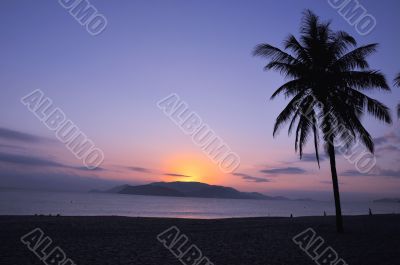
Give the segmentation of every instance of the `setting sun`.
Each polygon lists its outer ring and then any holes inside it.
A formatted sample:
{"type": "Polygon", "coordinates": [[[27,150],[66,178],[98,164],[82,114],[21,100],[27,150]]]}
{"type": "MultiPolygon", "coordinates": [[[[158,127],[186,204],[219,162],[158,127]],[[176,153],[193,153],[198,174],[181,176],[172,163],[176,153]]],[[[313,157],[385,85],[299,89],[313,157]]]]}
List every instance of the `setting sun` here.
{"type": "Polygon", "coordinates": [[[210,161],[206,158],[200,155],[188,154],[180,154],[171,156],[166,162],[165,168],[166,173],[164,177],[164,181],[183,181],[187,182],[192,181],[210,183],[214,183],[219,174],[217,166],[210,161]]]}

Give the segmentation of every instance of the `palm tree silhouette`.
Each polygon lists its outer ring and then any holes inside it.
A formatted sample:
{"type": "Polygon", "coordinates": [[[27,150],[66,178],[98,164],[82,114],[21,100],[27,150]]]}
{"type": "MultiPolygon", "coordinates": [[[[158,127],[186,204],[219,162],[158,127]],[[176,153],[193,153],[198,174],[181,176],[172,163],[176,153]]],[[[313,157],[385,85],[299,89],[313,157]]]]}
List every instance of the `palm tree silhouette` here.
{"type": "MultiPolygon", "coordinates": [[[[395,79],[395,85],[399,87],[400,87],[400,72],[395,79]]],[[[397,106],[397,114],[400,119],[400,102],[397,106]]]]}
{"type": "Polygon", "coordinates": [[[274,137],[282,125],[289,122],[288,134],[290,135],[296,125],[295,151],[299,151],[300,160],[303,154],[303,148],[312,133],[318,167],[320,162],[318,149],[321,133],[330,162],[336,212],[336,224],[338,232],[343,232],[343,225],[338,180],[336,168],[335,151],[338,141],[342,141],[344,150],[359,140],[372,154],[374,150],[374,144],[370,135],[364,127],[360,120],[365,111],[383,122],[390,124],[391,120],[389,109],[378,101],[362,93],[366,90],[377,89],[391,91],[383,74],[378,71],[370,70],[366,57],[376,51],[377,43],[358,47],[355,39],[347,33],[342,31],[331,31],[330,22],[321,22],[318,16],[309,10],[305,10],[301,24],[300,33],[300,41],[290,34],[284,42],[284,47],[287,52],[266,43],[257,45],[253,53],[256,56],[261,56],[269,59],[269,63],[265,66],[264,70],[276,70],[290,80],[274,91],[271,99],[282,93],[291,100],[281,113],[277,116],[273,132],[274,137]]]}

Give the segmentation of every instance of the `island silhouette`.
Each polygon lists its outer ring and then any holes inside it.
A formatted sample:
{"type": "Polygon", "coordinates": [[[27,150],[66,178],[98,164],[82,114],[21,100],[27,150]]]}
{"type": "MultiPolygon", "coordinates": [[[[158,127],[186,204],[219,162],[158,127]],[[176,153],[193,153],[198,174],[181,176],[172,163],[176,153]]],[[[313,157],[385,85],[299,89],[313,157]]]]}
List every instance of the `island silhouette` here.
{"type": "MultiPolygon", "coordinates": [[[[186,182],[176,181],[174,182],[155,182],[143,185],[135,185],[137,186],[126,184],[117,186],[107,190],[102,191],[96,190],[91,190],[90,192],[104,193],[127,194],[134,195],[157,196],[185,197],[208,198],[238,199],[272,200],[292,200],[283,196],[270,196],[256,192],[242,192],[230,187],[215,185],[211,185],[199,182],[186,182]]],[[[294,199],[303,201],[312,199],[305,198],[300,199],[294,199]]]]}

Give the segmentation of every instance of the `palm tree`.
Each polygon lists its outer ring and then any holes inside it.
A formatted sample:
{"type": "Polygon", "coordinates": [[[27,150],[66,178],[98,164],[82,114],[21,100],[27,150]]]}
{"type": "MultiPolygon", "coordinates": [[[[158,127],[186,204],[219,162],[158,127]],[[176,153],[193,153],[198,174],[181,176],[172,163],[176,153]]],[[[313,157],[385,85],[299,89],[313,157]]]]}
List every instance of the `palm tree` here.
{"type": "Polygon", "coordinates": [[[312,133],[317,162],[319,167],[319,154],[318,150],[320,139],[319,135],[322,134],[327,154],[330,159],[330,163],[336,211],[336,224],[338,232],[343,232],[343,225],[338,180],[336,168],[335,149],[337,141],[345,141],[345,149],[358,140],[373,154],[374,146],[371,136],[362,124],[360,120],[365,112],[386,123],[391,124],[391,118],[389,109],[378,101],[365,95],[362,91],[374,89],[390,90],[385,78],[379,71],[370,70],[366,57],[376,51],[377,43],[358,47],[355,39],[347,33],[342,31],[331,31],[330,22],[321,22],[318,16],[307,9],[304,14],[300,30],[301,35],[299,40],[290,34],[284,42],[285,51],[265,43],[256,46],[253,55],[269,58],[269,63],[265,66],[264,70],[277,70],[289,80],[274,92],[271,99],[282,93],[291,100],[277,118],[274,126],[273,135],[275,136],[279,128],[286,123],[290,122],[288,132],[289,136],[296,125],[295,151],[299,151],[300,159],[303,153],[303,148],[312,133]]]}
{"type": "MultiPolygon", "coordinates": [[[[395,79],[395,85],[399,87],[400,87],[400,72],[395,79]]],[[[400,119],[400,102],[397,106],[397,114],[400,119]]]]}

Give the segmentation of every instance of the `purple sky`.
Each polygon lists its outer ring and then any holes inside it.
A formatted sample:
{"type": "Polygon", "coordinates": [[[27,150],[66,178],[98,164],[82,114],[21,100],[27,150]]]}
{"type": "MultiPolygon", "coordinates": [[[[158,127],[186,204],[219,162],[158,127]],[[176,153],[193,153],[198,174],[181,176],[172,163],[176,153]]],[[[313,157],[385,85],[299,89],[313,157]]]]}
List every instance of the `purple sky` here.
{"type": "MultiPolygon", "coordinates": [[[[272,93],[284,80],[278,73],[262,71],[266,61],[250,56],[254,45],[264,42],[281,47],[283,40],[290,32],[297,36],[303,9],[309,8],[324,19],[331,19],[333,28],[347,31],[355,37],[359,44],[380,43],[379,51],[370,58],[371,68],[382,70],[391,85],[396,73],[400,72],[400,39],[398,35],[400,2],[396,0],[388,1],[365,0],[359,1],[377,21],[377,27],[367,36],[361,36],[325,0],[237,1],[220,0],[190,1],[117,1],[95,0],[89,1],[107,18],[108,24],[104,32],[97,36],[92,36],[55,0],[31,1],[25,0],[5,0],[0,2],[0,81],[2,94],[0,103],[0,186],[15,187],[78,190],[109,187],[117,182],[139,184],[155,181],[191,180],[236,187],[241,190],[296,196],[331,195],[329,163],[324,159],[320,170],[312,158],[312,147],[308,147],[305,161],[300,161],[294,151],[294,138],[288,138],[285,129],[274,139],[271,134],[275,118],[286,104],[283,97],[273,101],[268,100],[272,93]],[[85,170],[82,163],[20,102],[20,98],[36,89],[41,89],[104,153],[105,159],[100,169],[92,171],[85,170]],[[240,156],[241,163],[235,174],[225,174],[157,107],[156,102],[175,92],[240,156]]],[[[365,196],[396,196],[400,188],[400,148],[399,125],[396,118],[395,124],[390,127],[368,119],[362,120],[377,142],[377,167],[369,176],[357,173],[355,167],[338,154],[338,169],[343,194],[361,194],[365,196]]],[[[400,100],[400,88],[393,88],[392,93],[377,93],[371,94],[393,109],[400,100]]]]}

